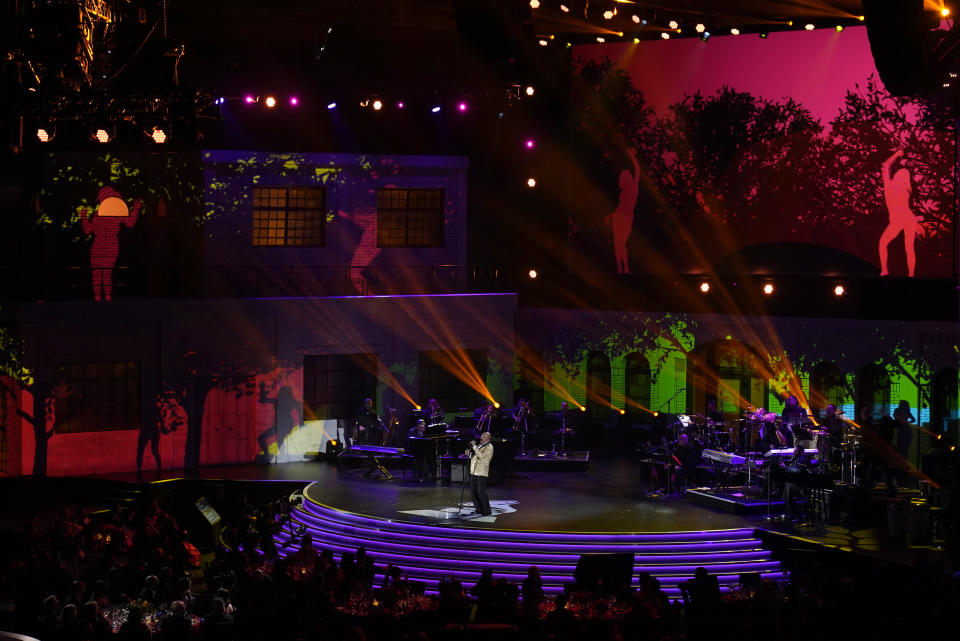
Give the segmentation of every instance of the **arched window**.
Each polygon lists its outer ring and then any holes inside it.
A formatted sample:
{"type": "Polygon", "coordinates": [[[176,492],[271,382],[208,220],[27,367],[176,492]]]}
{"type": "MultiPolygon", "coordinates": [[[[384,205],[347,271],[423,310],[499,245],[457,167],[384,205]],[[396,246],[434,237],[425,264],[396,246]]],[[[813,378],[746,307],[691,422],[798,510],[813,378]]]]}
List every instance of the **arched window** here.
{"type": "Polygon", "coordinates": [[[651,409],[651,370],[649,362],[645,355],[641,353],[634,352],[627,355],[625,362],[624,391],[625,408],[633,423],[640,418],[649,418],[650,414],[641,408],[651,409]]]}
{"type": "Polygon", "coordinates": [[[840,410],[844,400],[844,377],[842,372],[836,364],[831,362],[821,362],[812,370],[810,384],[810,402],[813,408],[821,409],[831,404],[840,410]]]}
{"type": "Polygon", "coordinates": [[[876,364],[871,364],[864,368],[857,377],[856,384],[857,397],[856,401],[857,420],[861,420],[863,408],[869,408],[874,420],[890,414],[890,399],[891,385],[889,376],[883,366],[876,364]]]}
{"type": "Polygon", "coordinates": [[[603,352],[595,351],[589,354],[587,360],[586,405],[589,409],[591,420],[600,421],[605,421],[609,419],[611,408],[611,372],[609,359],[603,352]]]}

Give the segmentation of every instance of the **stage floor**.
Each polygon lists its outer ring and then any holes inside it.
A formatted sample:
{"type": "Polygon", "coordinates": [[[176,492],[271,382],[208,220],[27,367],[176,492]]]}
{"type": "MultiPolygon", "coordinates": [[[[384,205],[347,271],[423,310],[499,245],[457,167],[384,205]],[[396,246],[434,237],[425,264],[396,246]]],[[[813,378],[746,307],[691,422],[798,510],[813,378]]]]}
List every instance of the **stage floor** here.
{"type": "Polygon", "coordinates": [[[635,462],[621,458],[609,459],[594,457],[587,470],[562,472],[519,470],[502,484],[488,489],[494,514],[490,517],[473,516],[468,487],[462,495],[467,507],[458,515],[462,485],[458,482],[424,483],[397,475],[388,481],[363,478],[364,468],[350,469],[327,465],[317,469],[318,477],[305,491],[312,501],[334,508],[381,518],[427,524],[493,528],[498,529],[570,532],[663,532],[712,530],[751,527],[748,518],[701,507],[679,496],[644,498],[640,466],[635,462]]]}

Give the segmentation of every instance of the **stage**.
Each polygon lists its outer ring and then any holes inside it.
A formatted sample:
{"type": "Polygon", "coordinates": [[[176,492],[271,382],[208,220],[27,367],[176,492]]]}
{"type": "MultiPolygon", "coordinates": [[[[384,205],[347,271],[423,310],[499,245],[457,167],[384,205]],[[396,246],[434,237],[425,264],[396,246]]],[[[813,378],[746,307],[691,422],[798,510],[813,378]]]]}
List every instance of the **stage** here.
{"type": "MultiPolygon", "coordinates": [[[[581,554],[634,554],[633,583],[640,571],[657,575],[669,593],[679,596],[679,587],[701,565],[718,576],[725,587],[736,585],[743,574],[757,574],[778,580],[791,565],[789,557],[797,549],[853,554],[910,566],[919,551],[878,527],[806,527],[766,517],[766,513],[738,514],[710,505],[698,505],[689,492],[683,496],[648,492],[649,483],[637,459],[611,454],[593,455],[589,468],[577,471],[517,470],[489,491],[493,512],[490,517],[474,516],[467,487],[461,509],[461,483],[416,481],[411,475],[385,480],[363,478],[365,468],[340,466],[333,461],[200,468],[186,475],[180,470],[99,477],[144,487],[169,488],[179,482],[217,487],[207,493],[241,491],[259,496],[303,496],[292,522],[275,540],[282,555],[296,550],[302,533],[311,533],[315,547],[332,549],[336,558],[364,546],[380,568],[393,563],[431,592],[441,579],[455,579],[472,586],[485,566],[509,580],[522,581],[530,564],[541,568],[547,592],[558,593],[570,582],[581,554]]],[[[930,559],[942,555],[934,546],[922,550],[930,559]]]]}

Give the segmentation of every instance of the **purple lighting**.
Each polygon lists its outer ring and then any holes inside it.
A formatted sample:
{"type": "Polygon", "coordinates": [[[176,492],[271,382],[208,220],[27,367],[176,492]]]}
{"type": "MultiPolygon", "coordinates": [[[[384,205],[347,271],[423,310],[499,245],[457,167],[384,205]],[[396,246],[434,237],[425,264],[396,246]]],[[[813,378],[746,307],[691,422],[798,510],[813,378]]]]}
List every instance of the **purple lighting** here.
{"type": "Polygon", "coordinates": [[[336,108],[337,104],[336,102],[331,102],[327,104],[327,108],[328,110],[332,110],[336,108]]]}
{"type": "Polygon", "coordinates": [[[289,104],[292,106],[296,106],[300,103],[299,102],[298,98],[295,96],[291,96],[289,100],[289,104]]]}
{"type": "Polygon", "coordinates": [[[467,111],[468,106],[466,102],[460,102],[458,105],[458,110],[462,113],[467,111]]]}
{"type": "Polygon", "coordinates": [[[251,95],[247,95],[244,100],[246,104],[252,104],[255,102],[255,98],[251,95]]]}
{"type": "Polygon", "coordinates": [[[397,108],[399,109],[403,109],[405,105],[406,104],[402,101],[399,101],[397,104],[397,108]]]}
{"type": "Polygon", "coordinates": [[[532,138],[528,138],[525,142],[525,148],[529,150],[531,150],[534,148],[535,144],[534,140],[532,138]]]}

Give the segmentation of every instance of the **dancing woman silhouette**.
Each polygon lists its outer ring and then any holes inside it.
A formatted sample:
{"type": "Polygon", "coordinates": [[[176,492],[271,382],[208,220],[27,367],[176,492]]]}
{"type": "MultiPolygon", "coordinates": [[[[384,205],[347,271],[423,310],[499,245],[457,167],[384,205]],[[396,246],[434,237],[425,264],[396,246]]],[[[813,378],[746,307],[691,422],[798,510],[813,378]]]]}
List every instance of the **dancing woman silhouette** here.
{"type": "Polygon", "coordinates": [[[631,149],[628,153],[633,165],[634,171],[633,175],[629,170],[623,170],[619,177],[619,186],[620,190],[619,203],[616,209],[604,219],[605,223],[611,227],[618,273],[630,273],[628,262],[627,242],[632,230],[635,208],[638,194],[640,175],[640,166],[637,160],[635,150],[631,149]]]}
{"type": "Polygon", "coordinates": [[[914,244],[919,225],[923,220],[923,216],[915,216],[910,208],[909,201],[912,190],[910,172],[903,166],[894,173],[892,169],[895,162],[905,154],[901,147],[882,164],[882,172],[885,202],[889,213],[889,223],[879,239],[879,256],[882,276],[888,275],[888,245],[903,231],[909,277],[914,277],[916,258],[914,244]]]}

